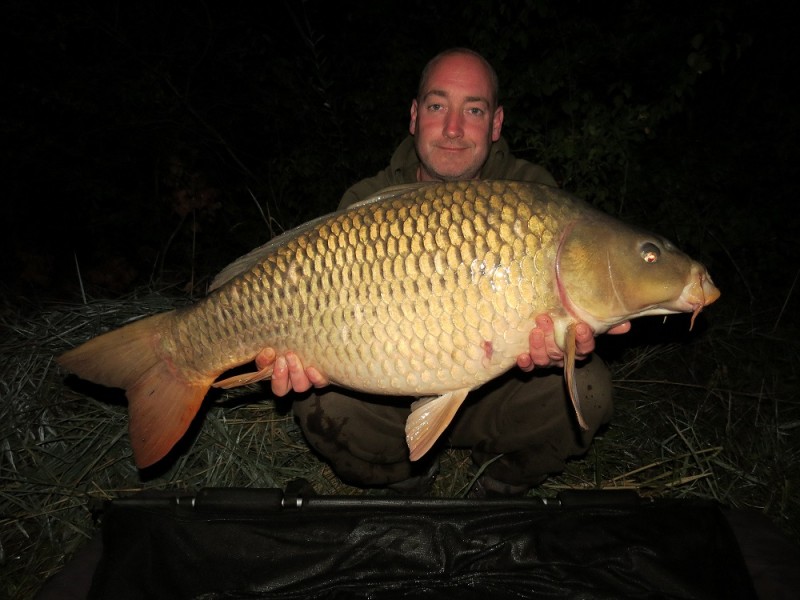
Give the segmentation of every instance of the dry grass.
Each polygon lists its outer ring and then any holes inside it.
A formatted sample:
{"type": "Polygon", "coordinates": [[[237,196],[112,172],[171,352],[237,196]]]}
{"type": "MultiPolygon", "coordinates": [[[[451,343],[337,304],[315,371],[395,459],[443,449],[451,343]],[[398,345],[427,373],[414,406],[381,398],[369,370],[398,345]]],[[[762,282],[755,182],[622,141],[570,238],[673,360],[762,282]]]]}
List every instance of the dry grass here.
{"type": "MultiPolygon", "coordinates": [[[[148,292],[119,301],[93,302],[82,305],[54,305],[23,315],[12,303],[1,306],[0,452],[0,597],[27,598],[96,531],[91,510],[95,502],[149,488],[197,489],[206,486],[282,487],[294,478],[305,477],[322,494],[363,493],[340,483],[327,466],[309,452],[285,402],[275,402],[262,385],[215,396],[201,423],[173,462],[159,472],[139,473],[133,465],[127,439],[124,398],[63,376],[53,361],[54,355],[128,319],[169,309],[180,302],[165,294],[148,292]]],[[[606,347],[617,383],[616,416],[610,427],[597,438],[588,455],[571,462],[566,472],[531,493],[551,495],[564,488],[633,488],[648,496],[712,498],[729,506],[762,510],[795,539],[799,539],[797,497],[800,408],[795,397],[797,346],[793,340],[777,340],[773,328],[776,311],[763,327],[709,311],[711,328],[677,340],[661,340],[646,346],[631,338],[606,347]]],[[[470,484],[468,452],[453,450],[446,452],[432,494],[449,497],[462,495],[470,484]]],[[[645,339],[655,332],[643,326],[645,339]]]]}

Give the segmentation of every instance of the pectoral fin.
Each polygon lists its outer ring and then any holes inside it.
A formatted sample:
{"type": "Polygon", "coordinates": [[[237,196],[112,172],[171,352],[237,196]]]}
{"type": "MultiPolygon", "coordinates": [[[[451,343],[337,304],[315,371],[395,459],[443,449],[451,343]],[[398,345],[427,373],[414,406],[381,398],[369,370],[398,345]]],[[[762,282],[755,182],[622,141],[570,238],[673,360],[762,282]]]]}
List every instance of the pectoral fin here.
{"type": "Polygon", "coordinates": [[[584,430],[588,430],[589,428],[582,414],[577,386],[575,379],[576,345],[575,323],[568,325],[566,332],[565,345],[565,357],[564,374],[569,395],[575,411],[579,426],[584,430]]]}
{"type": "Polygon", "coordinates": [[[469,392],[469,389],[459,389],[434,398],[421,400],[412,404],[412,411],[407,420],[405,429],[407,442],[410,452],[410,460],[415,461],[421,458],[433,445],[450,423],[469,392]]]}

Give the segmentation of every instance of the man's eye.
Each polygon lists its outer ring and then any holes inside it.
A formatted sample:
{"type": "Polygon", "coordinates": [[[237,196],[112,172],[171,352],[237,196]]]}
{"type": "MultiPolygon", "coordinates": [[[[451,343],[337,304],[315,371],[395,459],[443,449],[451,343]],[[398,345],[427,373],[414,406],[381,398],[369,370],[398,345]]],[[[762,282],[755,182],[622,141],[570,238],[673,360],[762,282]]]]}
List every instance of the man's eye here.
{"type": "Polygon", "coordinates": [[[432,112],[436,112],[442,110],[443,106],[440,104],[435,103],[433,104],[429,104],[427,108],[428,110],[432,112]]]}
{"type": "Polygon", "coordinates": [[[485,112],[482,108],[474,107],[470,108],[466,111],[471,115],[476,116],[481,116],[486,113],[485,112]]]}

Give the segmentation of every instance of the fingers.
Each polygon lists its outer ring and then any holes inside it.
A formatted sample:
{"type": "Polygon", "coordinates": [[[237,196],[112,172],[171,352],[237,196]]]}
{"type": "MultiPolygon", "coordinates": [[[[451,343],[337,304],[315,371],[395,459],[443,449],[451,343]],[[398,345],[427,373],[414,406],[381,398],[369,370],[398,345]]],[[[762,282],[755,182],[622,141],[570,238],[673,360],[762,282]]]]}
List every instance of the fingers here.
{"type": "Polygon", "coordinates": [[[255,360],[256,367],[260,370],[264,369],[268,367],[274,363],[276,359],[276,351],[272,348],[264,348],[260,353],[256,355],[255,360]]]}
{"type": "Polygon", "coordinates": [[[521,369],[526,372],[532,371],[536,367],[530,353],[524,353],[519,355],[517,359],[517,366],[521,369]]]}
{"type": "MultiPolygon", "coordinates": [[[[555,345],[553,341],[554,332],[552,320],[545,316],[540,316],[536,318],[537,326],[531,332],[529,336],[529,356],[531,364],[530,368],[550,366],[550,362],[563,359],[563,355],[556,354],[555,356],[550,356],[555,345]],[[548,345],[548,336],[550,340],[548,345]]],[[[560,351],[556,346],[555,351],[560,351]]]]}
{"type": "Polygon", "coordinates": [[[632,326],[630,321],[625,321],[627,322],[622,323],[611,328],[607,333],[613,335],[622,334],[626,333],[630,331],[632,326]]]}
{"type": "Polygon", "coordinates": [[[293,384],[290,378],[290,370],[285,356],[278,357],[274,348],[264,348],[255,358],[256,367],[261,370],[273,365],[273,370],[271,378],[271,387],[273,394],[280,397],[285,395],[293,389],[293,384]]]}
{"type": "MultiPolygon", "coordinates": [[[[564,350],[557,345],[555,338],[555,327],[552,319],[547,315],[539,315],[535,318],[536,326],[529,335],[529,353],[520,355],[517,359],[517,366],[527,373],[535,368],[563,367],[564,361],[564,350]]],[[[580,360],[584,359],[595,350],[595,341],[593,331],[586,323],[580,322],[576,324],[576,358],[580,360]]]]}
{"type": "Polygon", "coordinates": [[[287,361],[285,356],[281,356],[276,359],[271,380],[271,387],[273,394],[280,397],[285,395],[292,390],[292,384],[289,378],[289,371],[287,361]]]}
{"type": "Polygon", "coordinates": [[[323,387],[329,385],[329,381],[314,367],[305,368],[297,355],[289,351],[285,355],[277,356],[273,349],[267,349],[259,354],[256,359],[257,367],[262,368],[274,362],[273,372],[271,379],[271,387],[273,394],[280,397],[294,391],[302,393],[313,387],[323,387]]]}
{"type": "Polygon", "coordinates": [[[312,385],[317,388],[324,387],[330,384],[329,380],[325,377],[314,367],[308,367],[305,371],[306,376],[312,385]]]}
{"type": "Polygon", "coordinates": [[[312,387],[312,382],[310,381],[302,364],[298,357],[292,352],[287,352],[286,359],[288,366],[289,377],[293,388],[296,392],[304,392],[312,387]]]}
{"type": "Polygon", "coordinates": [[[282,396],[293,390],[301,393],[306,391],[312,387],[312,383],[307,376],[302,364],[297,356],[291,352],[287,353],[276,358],[271,385],[274,394],[282,396]]]}
{"type": "Polygon", "coordinates": [[[586,323],[580,322],[576,324],[576,358],[580,359],[584,359],[590,355],[595,349],[595,340],[593,332],[589,326],[586,323]]]}
{"type": "Polygon", "coordinates": [[[543,368],[563,365],[563,353],[554,342],[554,327],[552,319],[546,315],[540,315],[535,318],[536,326],[529,334],[529,352],[521,354],[517,359],[517,364],[524,372],[529,372],[538,367],[543,368]]]}

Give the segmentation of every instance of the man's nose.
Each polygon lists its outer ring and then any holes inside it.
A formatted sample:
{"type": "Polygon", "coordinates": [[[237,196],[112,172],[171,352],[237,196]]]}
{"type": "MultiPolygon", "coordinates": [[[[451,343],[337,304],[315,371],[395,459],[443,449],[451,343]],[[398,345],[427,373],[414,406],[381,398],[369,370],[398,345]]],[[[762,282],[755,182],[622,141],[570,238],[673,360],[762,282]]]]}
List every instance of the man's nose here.
{"type": "Polygon", "coordinates": [[[463,127],[463,116],[459,113],[454,113],[450,112],[447,116],[444,123],[443,135],[447,138],[453,139],[462,137],[464,132],[463,127]]]}

